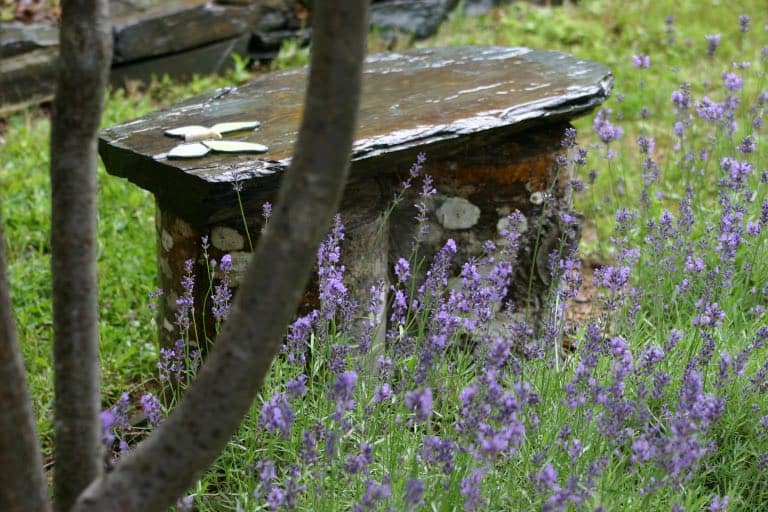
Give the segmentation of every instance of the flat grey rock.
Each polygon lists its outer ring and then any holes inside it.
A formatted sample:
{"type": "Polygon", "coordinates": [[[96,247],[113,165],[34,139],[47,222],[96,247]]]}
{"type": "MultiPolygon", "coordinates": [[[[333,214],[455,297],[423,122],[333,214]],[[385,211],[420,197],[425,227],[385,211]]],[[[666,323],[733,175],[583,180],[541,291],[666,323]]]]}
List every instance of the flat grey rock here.
{"type": "Polygon", "coordinates": [[[203,0],[173,0],[158,3],[144,9],[128,10],[113,18],[114,52],[113,63],[124,63],[143,58],[172,54],[248,33],[257,21],[259,10],[258,5],[222,5],[203,0]]]}
{"type": "Polygon", "coordinates": [[[58,60],[58,46],[53,46],[30,51],[10,57],[0,59],[0,113],[13,110],[18,106],[22,107],[31,103],[49,100],[53,96],[56,74],[56,64],[58,60]]]}
{"type": "Polygon", "coordinates": [[[370,10],[370,21],[372,26],[377,28],[387,35],[397,33],[402,33],[410,35],[417,39],[424,39],[436,33],[440,25],[448,16],[458,3],[458,0],[389,0],[373,3],[370,10]]]}
{"type": "Polygon", "coordinates": [[[232,54],[247,55],[250,34],[243,34],[237,37],[201,46],[187,51],[143,59],[134,62],[130,62],[114,65],[110,73],[110,82],[114,85],[120,87],[131,81],[138,81],[149,83],[152,77],[161,77],[166,74],[178,80],[191,78],[193,74],[207,74],[222,73],[233,67],[232,54]]]}
{"type": "Polygon", "coordinates": [[[4,59],[28,52],[40,49],[58,46],[59,38],[59,33],[57,28],[42,24],[28,24],[17,22],[0,22],[0,58],[4,59]]]}

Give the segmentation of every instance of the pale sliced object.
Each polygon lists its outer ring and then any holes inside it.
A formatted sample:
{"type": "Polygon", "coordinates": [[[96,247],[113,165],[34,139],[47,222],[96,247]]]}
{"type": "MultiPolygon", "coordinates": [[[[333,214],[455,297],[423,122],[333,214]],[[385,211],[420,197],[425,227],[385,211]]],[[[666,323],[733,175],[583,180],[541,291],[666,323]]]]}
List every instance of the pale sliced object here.
{"type": "Polygon", "coordinates": [[[204,156],[212,150],[202,143],[186,143],[175,146],[167,154],[167,158],[198,158],[204,156]]]}
{"type": "Polygon", "coordinates": [[[188,133],[192,133],[197,132],[204,130],[210,130],[207,127],[198,125],[192,125],[166,130],[164,133],[165,135],[173,137],[185,138],[188,133]]]}
{"type": "Polygon", "coordinates": [[[183,138],[186,142],[195,142],[210,139],[221,139],[222,137],[221,133],[210,128],[202,126],[186,126],[179,128],[166,131],[165,134],[171,136],[183,138]]]}
{"type": "Polygon", "coordinates": [[[203,130],[197,130],[188,132],[184,137],[185,142],[196,142],[211,139],[221,139],[222,135],[218,132],[212,129],[208,128],[204,128],[203,130]]]}
{"type": "Polygon", "coordinates": [[[228,122],[218,123],[210,127],[199,125],[192,125],[171,129],[164,132],[166,136],[179,137],[184,139],[188,142],[199,141],[209,139],[221,139],[224,133],[254,129],[259,127],[261,123],[258,121],[244,121],[240,122],[228,122]]]}
{"type": "Polygon", "coordinates": [[[213,151],[228,153],[263,153],[268,151],[268,147],[264,145],[255,143],[238,141],[222,140],[205,140],[202,143],[213,151]]]}
{"type": "Polygon", "coordinates": [[[259,127],[261,123],[258,121],[244,121],[240,122],[228,122],[218,123],[212,126],[211,129],[221,134],[238,131],[249,130],[254,129],[259,127]]]}

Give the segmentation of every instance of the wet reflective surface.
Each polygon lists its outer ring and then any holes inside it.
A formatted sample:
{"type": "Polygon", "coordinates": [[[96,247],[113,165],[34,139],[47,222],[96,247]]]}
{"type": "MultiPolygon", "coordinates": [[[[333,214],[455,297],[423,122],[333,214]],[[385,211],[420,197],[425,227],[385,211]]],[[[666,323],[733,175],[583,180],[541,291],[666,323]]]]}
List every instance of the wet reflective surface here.
{"type": "MultiPolygon", "coordinates": [[[[607,68],[594,62],[579,60],[563,53],[500,47],[453,47],[373,55],[367,61],[364,74],[364,88],[356,138],[353,149],[353,162],[363,162],[394,153],[464,138],[490,130],[497,134],[501,130],[518,131],[532,124],[552,123],[574,118],[602,103],[610,92],[613,78],[607,68]]],[[[306,78],[306,69],[269,74],[241,87],[216,91],[186,101],[171,108],[104,130],[101,135],[100,151],[110,173],[125,177],[156,193],[181,180],[195,179],[194,187],[245,179],[259,179],[285,170],[289,162],[300,121],[306,78]],[[162,135],[165,130],[187,125],[205,125],[254,119],[263,123],[257,131],[226,134],[225,139],[259,143],[270,147],[264,155],[210,154],[202,158],[186,160],[168,160],[164,155],[180,141],[162,135]]]]}

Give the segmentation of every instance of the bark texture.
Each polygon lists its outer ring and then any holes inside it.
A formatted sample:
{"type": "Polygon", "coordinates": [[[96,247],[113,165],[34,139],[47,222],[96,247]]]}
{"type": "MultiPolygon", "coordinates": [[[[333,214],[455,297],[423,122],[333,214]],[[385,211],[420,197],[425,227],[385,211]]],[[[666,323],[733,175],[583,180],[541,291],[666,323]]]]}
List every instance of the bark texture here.
{"type": "Polygon", "coordinates": [[[8,285],[5,273],[5,260],[2,223],[0,223],[0,383],[0,432],[0,510],[6,512],[46,512],[50,510],[46,483],[43,472],[42,458],[36,435],[35,421],[26,384],[24,367],[17,341],[8,285]]]}
{"type": "Polygon", "coordinates": [[[297,307],[309,276],[317,246],[326,232],[339,203],[346,179],[358,104],[367,25],[368,0],[315,1],[312,59],[304,115],[291,166],[283,180],[276,207],[266,232],[261,239],[225,326],[198,377],[166,422],[110,472],[93,483],[78,500],[74,511],[159,511],[165,509],[192,484],[200,472],[211,463],[224,447],[247,411],[267,372],[278,349],[286,326],[297,307]]]}
{"type": "Polygon", "coordinates": [[[52,240],[53,307],[55,386],[55,468],[54,489],[56,510],[69,510],[80,493],[101,474],[103,463],[101,443],[98,344],[96,194],[97,190],[97,137],[111,57],[111,31],[107,0],[63,0],[60,39],[60,55],[51,131],[52,240]]]}

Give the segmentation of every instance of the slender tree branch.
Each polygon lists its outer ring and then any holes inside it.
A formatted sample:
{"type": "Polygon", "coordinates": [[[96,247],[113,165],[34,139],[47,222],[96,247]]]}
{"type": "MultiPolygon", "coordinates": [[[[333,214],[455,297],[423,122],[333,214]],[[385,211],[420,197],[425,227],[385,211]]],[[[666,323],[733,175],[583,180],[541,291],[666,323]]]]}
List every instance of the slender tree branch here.
{"type": "Polygon", "coordinates": [[[326,0],[314,2],[311,68],[304,115],[292,163],[282,183],[276,209],[236,297],[229,319],[194,383],[166,422],[111,472],[90,486],[78,501],[75,511],[160,511],[166,508],[193,483],[198,474],[211,463],[224,447],[247,411],[266,374],[277,351],[286,326],[298,305],[312,266],[316,249],[338,205],[346,179],[358,104],[367,25],[367,0],[326,0]]]}
{"type": "Polygon", "coordinates": [[[98,342],[96,194],[97,190],[97,134],[100,122],[111,55],[111,28],[107,0],[63,0],[60,36],[60,52],[56,94],[53,105],[51,143],[53,303],[55,387],[55,470],[54,489],[56,510],[68,511],[80,493],[102,472],[103,462],[101,445],[98,342]]]}
{"type": "Polygon", "coordinates": [[[0,221],[0,383],[0,451],[0,510],[7,512],[46,512],[50,510],[47,492],[47,487],[43,471],[42,458],[36,435],[35,421],[26,382],[23,363],[17,341],[7,280],[5,274],[6,264],[5,260],[2,223],[0,221]]]}

